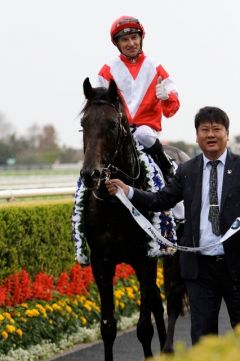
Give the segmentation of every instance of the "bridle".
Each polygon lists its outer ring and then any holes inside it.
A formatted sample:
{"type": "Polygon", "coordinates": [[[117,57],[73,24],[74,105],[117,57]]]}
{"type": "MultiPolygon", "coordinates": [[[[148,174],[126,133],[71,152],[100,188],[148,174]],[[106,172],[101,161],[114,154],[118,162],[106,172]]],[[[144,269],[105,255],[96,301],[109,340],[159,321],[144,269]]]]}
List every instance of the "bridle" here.
{"type": "MultiPolygon", "coordinates": [[[[133,181],[138,179],[140,174],[140,165],[138,156],[133,137],[130,132],[131,138],[131,145],[133,152],[134,157],[136,161],[137,167],[136,174],[132,176],[128,174],[121,169],[114,165],[114,163],[123,145],[124,147],[125,140],[128,133],[123,123],[124,115],[120,108],[115,105],[115,104],[110,102],[106,100],[96,99],[91,102],[91,104],[104,105],[108,105],[112,107],[117,114],[118,124],[118,131],[116,145],[111,157],[106,163],[106,165],[99,174],[95,174],[99,171],[95,170],[91,173],[91,177],[98,175],[99,178],[97,186],[97,191],[98,191],[102,183],[110,179],[112,174],[116,174],[118,173],[124,175],[128,179],[133,181]]],[[[96,199],[103,200],[103,199],[96,195],[95,191],[92,189],[93,194],[96,199]]]]}

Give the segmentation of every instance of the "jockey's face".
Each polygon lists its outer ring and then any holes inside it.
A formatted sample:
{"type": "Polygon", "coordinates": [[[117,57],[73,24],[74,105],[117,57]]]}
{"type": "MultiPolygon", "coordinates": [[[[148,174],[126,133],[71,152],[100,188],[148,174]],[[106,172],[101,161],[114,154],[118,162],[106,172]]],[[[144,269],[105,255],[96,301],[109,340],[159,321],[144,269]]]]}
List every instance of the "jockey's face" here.
{"type": "Polygon", "coordinates": [[[117,42],[118,47],[121,53],[127,57],[132,59],[137,57],[141,51],[141,36],[137,33],[134,33],[126,35],[120,37],[117,42]]]}

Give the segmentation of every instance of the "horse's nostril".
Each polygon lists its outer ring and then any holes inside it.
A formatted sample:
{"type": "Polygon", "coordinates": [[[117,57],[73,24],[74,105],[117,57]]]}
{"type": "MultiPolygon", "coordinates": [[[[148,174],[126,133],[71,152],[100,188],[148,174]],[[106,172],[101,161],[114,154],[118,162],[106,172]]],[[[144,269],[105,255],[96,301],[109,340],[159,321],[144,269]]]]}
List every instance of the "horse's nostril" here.
{"type": "Polygon", "coordinates": [[[83,169],[80,171],[80,175],[86,187],[91,188],[95,186],[98,182],[101,174],[99,170],[95,169],[94,170],[90,169],[83,169]]]}
{"type": "Polygon", "coordinates": [[[100,171],[96,169],[94,169],[91,174],[91,176],[93,179],[97,179],[95,178],[99,179],[101,174],[100,175],[100,171]]]}

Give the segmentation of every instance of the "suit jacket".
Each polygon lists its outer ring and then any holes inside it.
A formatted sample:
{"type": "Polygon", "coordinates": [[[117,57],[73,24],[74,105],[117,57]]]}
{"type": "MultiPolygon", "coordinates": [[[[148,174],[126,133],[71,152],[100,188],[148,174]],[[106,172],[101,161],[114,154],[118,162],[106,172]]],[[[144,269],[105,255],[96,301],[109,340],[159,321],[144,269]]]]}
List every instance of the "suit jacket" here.
{"type": "MultiPolygon", "coordinates": [[[[153,211],[159,211],[171,208],[177,203],[182,200],[184,201],[185,211],[185,222],[183,235],[179,242],[182,245],[190,247],[199,247],[200,218],[202,189],[203,157],[201,154],[180,165],[171,183],[158,192],[145,192],[134,188],[134,194],[132,200],[133,204],[137,207],[141,205],[147,209],[153,211]]],[[[235,219],[240,216],[240,157],[232,153],[228,150],[224,171],[220,213],[220,225],[222,236],[229,228],[235,219]]],[[[237,232],[235,235],[223,243],[227,264],[232,276],[240,279],[240,232],[237,232]]],[[[196,253],[184,252],[180,251],[180,264],[182,277],[188,279],[195,279],[198,275],[198,257],[196,253]]]]}

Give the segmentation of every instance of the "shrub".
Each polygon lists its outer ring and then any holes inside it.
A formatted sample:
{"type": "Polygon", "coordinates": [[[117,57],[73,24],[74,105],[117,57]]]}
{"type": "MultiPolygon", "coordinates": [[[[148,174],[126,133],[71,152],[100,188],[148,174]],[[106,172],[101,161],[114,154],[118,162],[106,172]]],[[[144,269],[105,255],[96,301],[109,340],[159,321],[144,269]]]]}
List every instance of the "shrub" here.
{"type": "MultiPolygon", "coordinates": [[[[239,361],[240,349],[240,323],[235,329],[235,331],[231,331],[223,336],[211,335],[203,337],[198,344],[189,349],[187,349],[182,343],[178,343],[175,355],[162,355],[158,358],[154,358],[155,361],[220,361],[239,361]]],[[[151,361],[151,359],[147,360],[151,361]]]]}
{"type": "Polygon", "coordinates": [[[67,201],[54,201],[34,203],[4,207],[0,207],[0,281],[7,276],[19,271],[24,267],[32,277],[40,272],[45,272],[53,276],[57,276],[64,270],[69,269],[74,264],[75,260],[74,244],[72,239],[71,222],[71,217],[73,205],[73,201],[65,200],[67,201]]]}

